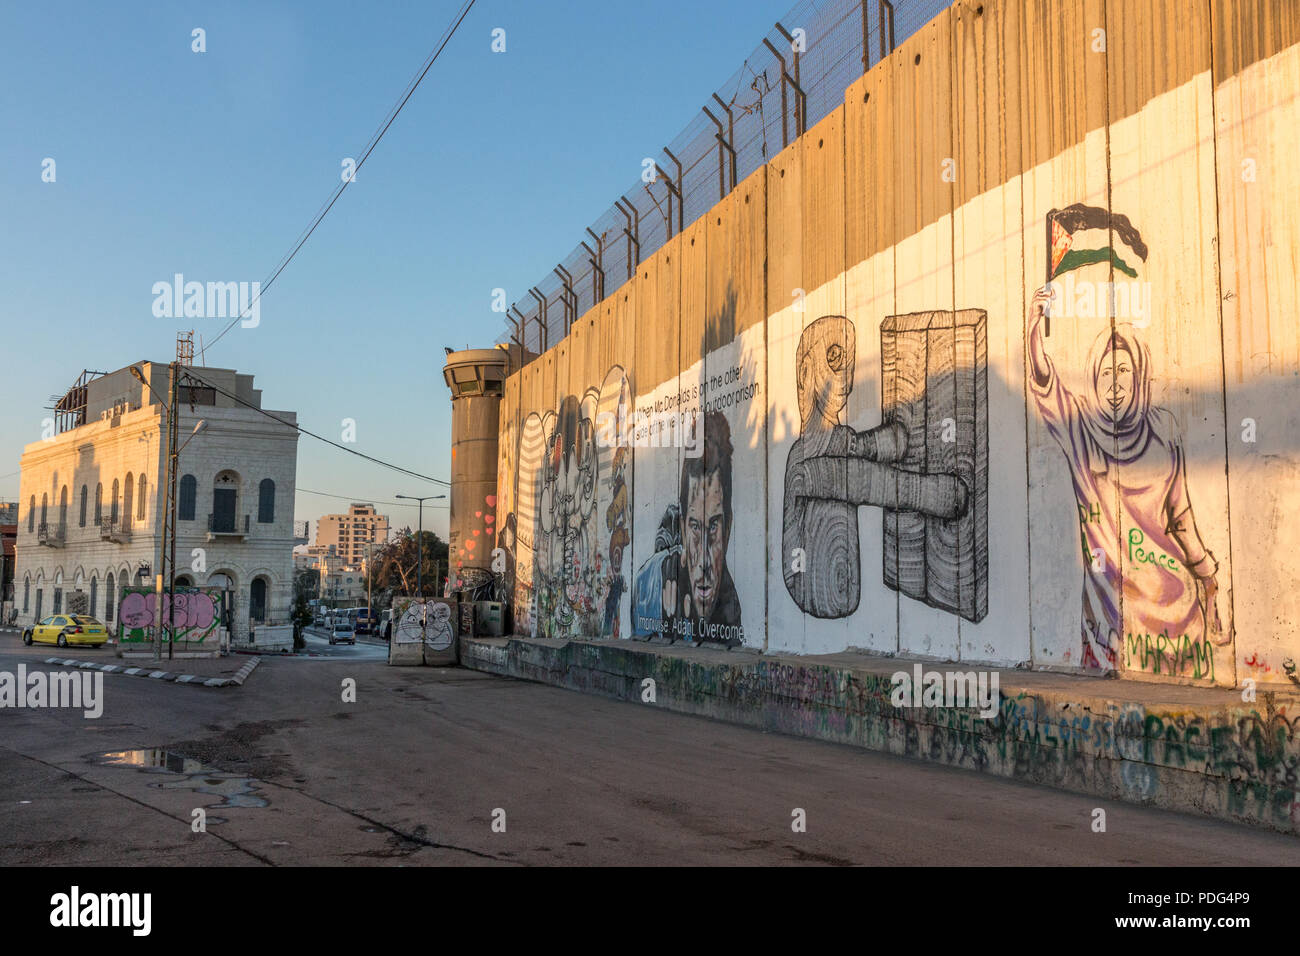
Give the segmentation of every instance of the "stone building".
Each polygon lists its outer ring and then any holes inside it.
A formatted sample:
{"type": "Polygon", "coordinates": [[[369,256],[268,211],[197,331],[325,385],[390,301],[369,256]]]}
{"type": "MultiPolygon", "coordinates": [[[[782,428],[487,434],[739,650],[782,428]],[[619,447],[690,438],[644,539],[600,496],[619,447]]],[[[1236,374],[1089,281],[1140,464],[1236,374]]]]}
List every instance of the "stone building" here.
{"type": "MultiPolygon", "coordinates": [[[[26,446],[21,461],[18,532],[14,587],[18,622],[29,624],[51,614],[80,609],[113,625],[124,586],[150,586],[161,559],[166,488],[166,410],[159,397],[168,395],[171,368],[165,363],[139,362],[136,366],[149,387],[132,376],[130,366],[111,373],[86,372],[55,406],[55,421],[49,437],[26,446]]],[[[247,643],[252,629],[270,637],[289,622],[292,594],[297,431],[261,413],[261,390],[253,388],[253,377],[229,369],[187,368],[203,382],[180,387],[178,511],[176,542],[177,584],[225,587],[233,643],[247,643]]],[[[297,425],[294,411],[269,412],[290,426],[297,425]]]]}

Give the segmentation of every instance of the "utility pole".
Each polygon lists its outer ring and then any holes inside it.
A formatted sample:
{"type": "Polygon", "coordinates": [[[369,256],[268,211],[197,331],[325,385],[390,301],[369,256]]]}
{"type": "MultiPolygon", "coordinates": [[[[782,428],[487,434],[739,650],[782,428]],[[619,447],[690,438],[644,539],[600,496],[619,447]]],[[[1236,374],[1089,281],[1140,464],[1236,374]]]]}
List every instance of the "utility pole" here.
{"type": "Polygon", "coordinates": [[[168,495],[167,500],[170,556],[169,561],[168,614],[170,637],[168,644],[168,660],[173,659],[176,630],[171,611],[174,601],[176,570],[177,478],[179,449],[178,444],[178,430],[179,380],[182,366],[179,360],[173,362],[171,368],[171,381],[169,423],[168,495]]]}
{"type": "MultiPolygon", "coordinates": [[[[168,527],[171,516],[171,496],[164,500],[163,522],[158,539],[157,564],[155,568],[155,607],[153,637],[155,661],[161,660],[161,648],[163,620],[163,596],[164,566],[167,555],[168,527]]],[[[145,378],[141,367],[135,366],[130,367],[131,375],[158,399],[168,417],[166,454],[169,481],[175,450],[175,398],[176,394],[175,367],[174,362],[170,400],[164,402],[145,378]]],[[[130,515],[123,515],[124,522],[130,522],[130,515]]]]}

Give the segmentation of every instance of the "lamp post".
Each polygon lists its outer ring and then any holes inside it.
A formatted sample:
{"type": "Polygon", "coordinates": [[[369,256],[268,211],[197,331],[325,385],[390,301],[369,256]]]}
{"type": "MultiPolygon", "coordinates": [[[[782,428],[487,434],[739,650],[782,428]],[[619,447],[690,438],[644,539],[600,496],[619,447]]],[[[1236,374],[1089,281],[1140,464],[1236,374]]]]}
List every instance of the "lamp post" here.
{"type": "Polygon", "coordinates": [[[396,499],[415,500],[419,502],[419,510],[417,540],[417,589],[419,597],[423,598],[422,583],[422,565],[423,561],[422,538],[422,509],[424,500],[434,500],[447,498],[445,494],[419,497],[397,494],[396,499]]]}
{"type": "Polygon", "coordinates": [[[415,500],[419,502],[419,510],[417,539],[417,588],[418,596],[421,601],[421,611],[422,637],[425,618],[423,600],[422,577],[423,552],[422,529],[422,509],[424,500],[434,500],[446,498],[446,494],[419,497],[397,494],[396,499],[415,500]]]}

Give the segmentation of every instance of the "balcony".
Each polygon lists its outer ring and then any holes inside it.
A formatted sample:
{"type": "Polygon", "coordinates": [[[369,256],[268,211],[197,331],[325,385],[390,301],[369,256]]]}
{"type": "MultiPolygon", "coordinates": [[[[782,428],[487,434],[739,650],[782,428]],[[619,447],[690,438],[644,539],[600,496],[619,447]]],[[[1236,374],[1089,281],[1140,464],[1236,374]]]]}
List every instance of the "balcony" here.
{"type": "Polygon", "coordinates": [[[53,524],[41,522],[37,530],[38,545],[56,548],[64,548],[66,539],[66,523],[53,524]]]}
{"type": "Polygon", "coordinates": [[[232,539],[241,540],[249,534],[250,520],[250,515],[244,514],[241,527],[238,516],[234,515],[216,515],[209,512],[207,528],[207,540],[212,541],[232,539]]]}
{"type": "Polygon", "coordinates": [[[131,523],[129,519],[119,518],[115,519],[109,516],[96,517],[95,522],[99,529],[99,535],[101,540],[119,543],[128,543],[131,539],[131,523]]]}

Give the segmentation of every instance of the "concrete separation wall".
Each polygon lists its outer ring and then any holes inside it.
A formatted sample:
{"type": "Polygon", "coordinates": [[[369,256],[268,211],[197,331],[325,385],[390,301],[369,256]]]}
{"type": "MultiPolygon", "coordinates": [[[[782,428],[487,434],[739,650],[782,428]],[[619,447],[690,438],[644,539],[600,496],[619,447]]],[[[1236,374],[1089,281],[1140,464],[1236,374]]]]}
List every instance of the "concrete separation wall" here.
{"type": "Polygon", "coordinates": [[[1239,692],[1148,683],[1114,682],[1058,674],[997,670],[1000,691],[996,716],[982,720],[975,707],[894,707],[892,674],[941,665],[851,654],[781,658],[748,651],[549,639],[461,639],[461,660],[469,668],[698,716],[921,759],[1106,798],[1198,814],[1300,834],[1300,795],[1296,794],[1300,757],[1300,694],[1261,692],[1255,702],[1243,703],[1239,692]]]}
{"type": "Polygon", "coordinates": [[[1300,686],[1300,555],[1285,517],[1300,481],[1300,214],[1300,165],[1300,3],[1259,0],[1210,4],[1188,0],[957,0],[844,91],[844,102],[644,261],[625,285],[575,320],[568,336],[507,381],[500,414],[496,514],[500,588],[511,597],[515,633],[537,638],[681,640],[808,656],[849,650],[1217,687],[1300,686]]]}

